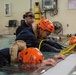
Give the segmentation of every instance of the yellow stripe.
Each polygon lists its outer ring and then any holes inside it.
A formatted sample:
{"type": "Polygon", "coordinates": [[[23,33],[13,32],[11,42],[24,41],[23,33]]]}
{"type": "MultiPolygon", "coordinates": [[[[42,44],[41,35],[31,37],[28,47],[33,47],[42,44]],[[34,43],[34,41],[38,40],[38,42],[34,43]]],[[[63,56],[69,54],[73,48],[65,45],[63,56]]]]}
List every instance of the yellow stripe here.
{"type": "Polygon", "coordinates": [[[39,49],[40,51],[41,45],[42,44],[44,40],[41,40],[39,44],[38,50],[39,49]]]}

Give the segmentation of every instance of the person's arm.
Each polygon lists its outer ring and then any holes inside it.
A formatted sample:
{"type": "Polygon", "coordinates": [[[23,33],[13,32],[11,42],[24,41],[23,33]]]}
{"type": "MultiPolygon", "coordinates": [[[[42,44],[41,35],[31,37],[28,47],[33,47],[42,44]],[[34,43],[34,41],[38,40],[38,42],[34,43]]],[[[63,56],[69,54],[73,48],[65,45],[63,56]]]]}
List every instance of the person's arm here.
{"type": "Polygon", "coordinates": [[[41,66],[43,66],[47,65],[56,66],[56,60],[59,59],[63,59],[64,61],[65,57],[66,56],[59,54],[57,55],[56,55],[52,58],[46,59],[42,61],[41,66]]]}
{"type": "Polygon", "coordinates": [[[1,49],[0,52],[0,67],[5,66],[9,64],[10,64],[10,59],[9,48],[3,48],[5,49],[1,49]]]}
{"type": "Polygon", "coordinates": [[[58,49],[62,49],[61,50],[65,48],[65,46],[61,44],[61,43],[56,41],[52,39],[45,39],[45,41],[44,42],[58,49]]]}
{"type": "Polygon", "coordinates": [[[50,66],[55,66],[56,65],[56,61],[55,60],[51,58],[52,59],[46,59],[42,61],[41,66],[52,65],[50,66]]]}
{"type": "Polygon", "coordinates": [[[44,51],[51,52],[55,52],[59,53],[61,50],[62,49],[58,49],[48,44],[43,42],[41,45],[40,50],[44,52],[44,51]]]}
{"type": "Polygon", "coordinates": [[[52,58],[56,60],[57,59],[63,59],[64,61],[65,57],[65,56],[61,54],[57,54],[59,55],[56,55],[52,58]]]}

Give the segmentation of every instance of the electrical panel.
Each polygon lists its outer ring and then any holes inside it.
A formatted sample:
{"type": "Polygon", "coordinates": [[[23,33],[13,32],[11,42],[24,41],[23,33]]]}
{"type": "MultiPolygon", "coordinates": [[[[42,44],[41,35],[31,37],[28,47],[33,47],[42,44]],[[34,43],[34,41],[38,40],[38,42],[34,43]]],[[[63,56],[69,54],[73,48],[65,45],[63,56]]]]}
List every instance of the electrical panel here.
{"type": "Polygon", "coordinates": [[[42,0],[42,6],[43,10],[49,10],[54,9],[55,5],[55,1],[53,0],[42,0]]]}

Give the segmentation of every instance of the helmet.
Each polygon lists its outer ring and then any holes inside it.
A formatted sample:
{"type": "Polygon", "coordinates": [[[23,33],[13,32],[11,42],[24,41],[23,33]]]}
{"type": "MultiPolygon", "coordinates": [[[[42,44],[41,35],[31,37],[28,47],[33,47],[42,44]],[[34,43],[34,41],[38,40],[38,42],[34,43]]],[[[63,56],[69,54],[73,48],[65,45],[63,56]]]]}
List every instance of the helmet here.
{"type": "Polygon", "coordinates": [[[42,61],[44,58],[42,53],[36,48],[30,47],[32,48],[27,48],[26,50],[22,50],[19,54],[19,60],[20,60],[24,63],[30,63],[37,64],[41,62],[42,62],[42,61]]]}
{"type": "Polygon", "coordinates": [[[76,37],[74,36],[72,36],[70,40],[69,44],[72,45],[76,43],[76,37]]]}
{"type": "Polygon", "coordinates": [[[44,19],[40,20],[40,22],[38,24],[38,28],[40,28],[44,30],[46,30],[50,32],[54,32],[54,26],[52,22],[50,20],[46,19],[44,19]]]}

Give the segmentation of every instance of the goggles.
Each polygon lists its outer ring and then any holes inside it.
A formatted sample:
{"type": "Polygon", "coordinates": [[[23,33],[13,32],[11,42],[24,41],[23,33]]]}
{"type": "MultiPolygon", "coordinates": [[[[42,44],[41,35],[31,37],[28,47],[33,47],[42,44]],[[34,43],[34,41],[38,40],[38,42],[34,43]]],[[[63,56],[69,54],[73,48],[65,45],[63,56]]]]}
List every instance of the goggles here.
{"type": "Polygon", "coordinates": [[[30,14],[31,15],[27,15],[27,17],[35,18],[34,15],[30,14]]]}

